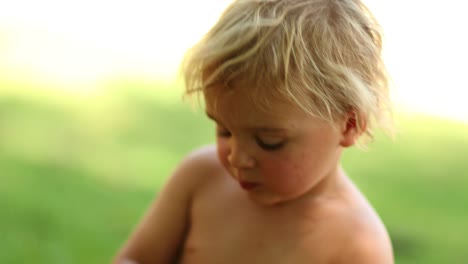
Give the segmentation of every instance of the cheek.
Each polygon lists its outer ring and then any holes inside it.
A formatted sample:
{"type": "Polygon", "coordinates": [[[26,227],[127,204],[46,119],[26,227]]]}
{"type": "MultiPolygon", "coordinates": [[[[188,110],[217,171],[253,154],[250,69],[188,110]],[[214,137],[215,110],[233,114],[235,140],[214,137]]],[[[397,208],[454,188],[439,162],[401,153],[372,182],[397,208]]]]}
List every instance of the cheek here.
{"type": "Polygon", "coordinates": [[[307,179],[308,175],[308,171],[303,164],[306,164],[303,157],[294,157],[296,158],[289,157],[285,157],[280,159],[272,159],[264,163],[262,169],[262,175],[264,175],[265,179],[272,188],[280,192],[287,192],[300,186],[304,185],[307,179]]]}
{"type": "Polygon", "coordinates": [[[220,161],[225,168],[229,168],[228,156],[230,152],[229,146],[228,145],[226,141],[222,139],[217,139],[216,143],[217,147],[217,151],[218,157],[220,161]]]}

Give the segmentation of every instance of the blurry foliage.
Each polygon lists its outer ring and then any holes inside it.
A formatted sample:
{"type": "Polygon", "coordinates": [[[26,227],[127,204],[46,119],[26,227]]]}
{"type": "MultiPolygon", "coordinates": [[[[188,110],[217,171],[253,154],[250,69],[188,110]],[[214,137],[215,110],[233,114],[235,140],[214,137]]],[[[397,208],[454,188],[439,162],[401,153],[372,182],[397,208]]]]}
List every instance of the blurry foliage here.
{"type": "MultiPolygon", "coordinates": [[[[196,146],[212,142],[213,126],[205,117],[202,109],[194,111],[180,100],[178,89],[152,84],[127,81],[114,84],[111,89],[98,95],[85,97],[61,96],[50,93],[5,93],[0,96],[0,224],[0,263],[108,263],[138,220],[178,161],[196,146]]],[[[397,263],[468,263],[466,247],[468,243],[468,125],[419,115],[399,114],[400,132],[395,143],[379,134],[368,152],[351,148],[345,155],[343,165],[381,215],[389,229],[395,248],[397,263]]]]}
{"type": "Polygon", "coordinates": [[[468,263],[468,254],[465,249],[468,242],[468,209],[468,125],[421,115],[402,114],[399,115],[400,131],[394,143],[379,135],[369,151],[365,152],[354,149],[345,154],[344,165],[357,184],[380,213],[390,231],[397,258],[397,263],[468,263]]]}

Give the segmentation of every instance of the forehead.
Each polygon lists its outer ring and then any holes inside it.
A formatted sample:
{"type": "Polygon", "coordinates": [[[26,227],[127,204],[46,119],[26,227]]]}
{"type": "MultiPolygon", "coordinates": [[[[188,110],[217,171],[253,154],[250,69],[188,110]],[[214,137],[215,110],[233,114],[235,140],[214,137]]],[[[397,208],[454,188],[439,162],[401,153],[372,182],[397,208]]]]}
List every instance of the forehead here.
{"type": "Polygon", "coordinates": [[[254,124],[258,123],[259,125],[266,124],[287,122],[293,119],[303,119],[311,117],[297,105],[285,99],[258,93],[250,93],[248,87],[240,87],[233,89],[224,88],[218,91],[215,86],[214,89],[204,93],[206,106],[206,111],[208,115],[217,121],[224,122],[230,122],[234,121],[237,123],[254,124]]]}

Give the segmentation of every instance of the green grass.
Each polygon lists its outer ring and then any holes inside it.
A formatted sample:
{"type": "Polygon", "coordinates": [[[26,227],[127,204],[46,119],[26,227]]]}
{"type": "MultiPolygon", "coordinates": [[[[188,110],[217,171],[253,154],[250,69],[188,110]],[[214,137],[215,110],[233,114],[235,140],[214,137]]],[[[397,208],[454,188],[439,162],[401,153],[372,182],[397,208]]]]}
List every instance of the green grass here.
{"type": "MultiPolygon", "coordinates": [[[[5,93],[0,99],[0,263],[108,263],[147,207],[168,175],[180,159],[196,146],[212,142],[213,126],[200,111],[194,112],[168,89],[154,88],[154,93],[148,92],[150,84],[127,83],[117,89],[93,98],[76,98],[63,96],[5,93]],[[145,84],[146,89],[137,89],[145,84]]],[[[378,134],[369,151],[350,149],[345,155],[343,164],[351,176],[373,204],[384,220],[393,239],[397,263],[468,263],[468,151],[468,125],[419,115],[399,114],[401,131],[394,142],[378,134]]]]}
{"type": "Polygon", "coordinates": [[[468,125],[424,116],[414,116],[410,118],[401,115],[401,131],[394,143],[379,137],[371,151],[365,153],[353,150],[346,154],[344,162],[349,172],[377,209],[389,228],[397,255],[397,263],[468,263],[468,253],[465,249],[468,242],[468,163],[468,125]]]}

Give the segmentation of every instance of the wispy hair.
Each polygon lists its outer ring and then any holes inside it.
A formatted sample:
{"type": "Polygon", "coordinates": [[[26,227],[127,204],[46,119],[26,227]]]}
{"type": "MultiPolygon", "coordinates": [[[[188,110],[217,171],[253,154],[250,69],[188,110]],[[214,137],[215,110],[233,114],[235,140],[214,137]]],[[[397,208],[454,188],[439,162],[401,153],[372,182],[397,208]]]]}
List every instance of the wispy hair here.
{"type": "Polygon", "coordinates": [[[244,95],[259,102],[259,106],[269,103],[269,98],[283,98],[295,103],[306,112],[331,122],[350,113],[356,113],[357,124],[366,123],[365,127],[357,126],[371,139],[375,126],[391,129],[389,118],[391,111],[388,88],[389,84],[387,72],[382,57],[382,34],[380,25],[365,5],[357,0],[236,0],[228,7],[214,26],[196,45],[187,52],[183,65],[183,71],[187,95],[204,94],[215,86],[221,92],[241,86],[248,92],[244,95]]]}

